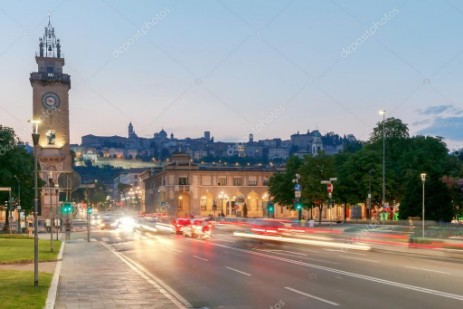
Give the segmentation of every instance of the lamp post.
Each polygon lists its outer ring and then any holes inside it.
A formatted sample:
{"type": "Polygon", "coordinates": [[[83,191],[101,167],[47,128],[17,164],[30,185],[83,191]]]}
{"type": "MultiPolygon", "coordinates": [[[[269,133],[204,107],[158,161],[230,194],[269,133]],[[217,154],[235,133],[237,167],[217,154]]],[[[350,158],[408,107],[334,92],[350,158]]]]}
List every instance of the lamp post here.
{"type": "Polygon", "coordinates": [[[295,184],[294,186],[295,200],[295,204],[298,211],[298,220],[301,221],[302,219],[302,205],[299,204],[299,201],[301,197],[301,186],[299,183],[300,178],[300,174],[295,174],[295,178],[291,181],[295,184]]]}
{"type": "Polygon", "coordinates": [[[382,167],[382,206],[384,210],[385,200],[385,169],[386,171],[385,162],[385,141],[386,137],[385,122],[386,111],[384,110],[380,110],[378,114],[383,115],[382,125],[383,145],[382,167]]]}
{"type": "Polygon", "coordinates": [[[49,191],[50,211],[50,227],[49,225],[50,231],[50,251],[52,252],[54,251],[53,244],[53,222],[54,224],[53,208],[52,193],[53,195],[54,184],[52,176],[52,174],[50,171],[49,176],[49,191]]]}
{"type": "Polygon", "coordinates": [[[422,236],[424,239],[425,231],[425,187],[426,177],[426,173],[421,173],[422,187],[422,236]]]}
{"type": "Polygon", "coordinates": [[[332,211],[331,207],[332,199],[332,193],[334,189],[332,182],[337,181],[337,179],[336,177],[332,177],[328,180],[323,180],[322,179],[321,184],[327,184],[327,190],[329,197],[329,203],[328,207],[329,211],[330,227],[330,230],[332,230],[332,217],[331,215],[332,211]]]}
{"type": "Polygon", "coordinates": [[[18,235],[21,231],[21,202],[20,185],[20,181],[16,175],[14,175],[14,178],[17,180],[18,184],[18,204],[17,208],[18,214],[18,235]]]}
{"type": "Polygon", "coordinates": [[[372,217],[371,212],[371,194],[371,173],[375,171],[374,169],[370,169],[369,172],[369,184],[368,199],[369,215],[369,223],[371,224],[372,217]]]}
{"type": "Polygon", "coordinates": [[[34,148],[34,213],[33,217],[34,221],[34,286],[38,288],[38,174],[37,170],[38,158],[38,143],[40,138],[40,134],[38,132],[38,128],[40,121],[36,120],[29,121],[33,124],[33,131],[32,136],[34,148]]]}

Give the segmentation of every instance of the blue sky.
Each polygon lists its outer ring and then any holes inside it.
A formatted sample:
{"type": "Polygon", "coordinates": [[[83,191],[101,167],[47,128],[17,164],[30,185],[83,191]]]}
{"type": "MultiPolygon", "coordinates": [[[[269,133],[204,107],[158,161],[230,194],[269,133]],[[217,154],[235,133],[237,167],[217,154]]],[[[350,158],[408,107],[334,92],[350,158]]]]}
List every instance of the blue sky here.
{"type": "Polygon", "coordinates": [[[382,117],[377,111],[385,108],[387,116],[398,118],[408,125],[412,135],[420,134],[444,137],[450,149],[463,147],[463,3],[458,1],[310,1],[306,0],[228,1],[197,0],[157,1],[69,1],[0,1],[0,62],[4,72],[0,77],[0,123],[14,128],[22,139],[29,140],[30,127],[27,123],[32,113],[32,90],[29,83],[29,73],[37,70],[34,57],[38,49],[38,40],[48,22],[49,11],[66,60],[65,72],[71,75],[72,83],[70,94],[71,143],[80,143],[80,137],[87,134],[127,136],[127,124],[132,121],[138,136],[149,137],[163,128],[179,138],[200,136],[208,129],[217,141],[242,141],[253,131],[255,139],[278,137],[287,140],[292,133],[318,129],[323,133],[352,134],[365,141],[382,117]]]}

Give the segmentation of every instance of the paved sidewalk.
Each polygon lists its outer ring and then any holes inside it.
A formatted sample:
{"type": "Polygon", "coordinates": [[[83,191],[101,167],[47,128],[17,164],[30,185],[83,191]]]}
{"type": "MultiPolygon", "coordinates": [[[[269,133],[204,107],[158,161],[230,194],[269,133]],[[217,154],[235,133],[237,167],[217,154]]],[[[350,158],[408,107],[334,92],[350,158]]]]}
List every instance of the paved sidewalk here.
{"type": "Polygon", "coordinates": [[[55,304],[55,309],[92,308],[185,308],[185,306],[150,278],[136,271],[109,248],[101,243],[95,242],[78,241],[74,240],[65,244],[63,259],[60,269],[58,286],[55,304]]]}

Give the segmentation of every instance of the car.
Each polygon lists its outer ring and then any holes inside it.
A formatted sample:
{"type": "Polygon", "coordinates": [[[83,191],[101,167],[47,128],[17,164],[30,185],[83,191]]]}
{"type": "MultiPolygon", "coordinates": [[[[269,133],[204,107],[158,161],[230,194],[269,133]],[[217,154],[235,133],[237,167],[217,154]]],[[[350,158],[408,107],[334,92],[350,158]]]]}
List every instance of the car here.
{"type": "Polygon", "coordinates": [[[196,219],[190,220],[190,224],[182,227],[181,230],[184,236],[187,237],[203,239],[209,239],[211,238],[212,228],[212,223],[206,218],[202,218],[200,219],[196,219]]]}
{"type": "Polygon", "coordinates": [[[114,219],[105,217],[105,218],[102,219],[100,225],[101,230],[110,229],[116,229],[117,227],[117,223],[114,219]]]}
{"type": "Polygon", "coordinates": [[[191,224],[191,220],[188,218],[175,218],[171,223],[171,230],[173,234],[179,235],[183,234],[182,228],[191,224]]]}

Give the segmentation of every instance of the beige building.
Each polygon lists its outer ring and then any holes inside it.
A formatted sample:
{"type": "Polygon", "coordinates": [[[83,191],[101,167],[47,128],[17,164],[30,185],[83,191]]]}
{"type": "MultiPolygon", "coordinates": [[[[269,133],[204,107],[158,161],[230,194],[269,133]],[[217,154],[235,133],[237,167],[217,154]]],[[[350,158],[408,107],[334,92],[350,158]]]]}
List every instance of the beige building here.
{"type": "Polygon", "coordinates": [[[144,179],[145,185],[145,204],[147,213],[160,212],[179,217],[192,216],[222,215],[236,217],[261,217],[266,215],[266,206],[269,199],[268,188],[268,180],[275,170],[266,168],[250,168],[223,166],[208,167],[196,165],[192,163],[188,154],[174,154],[168,164],[160,171],[144,179]]]}

